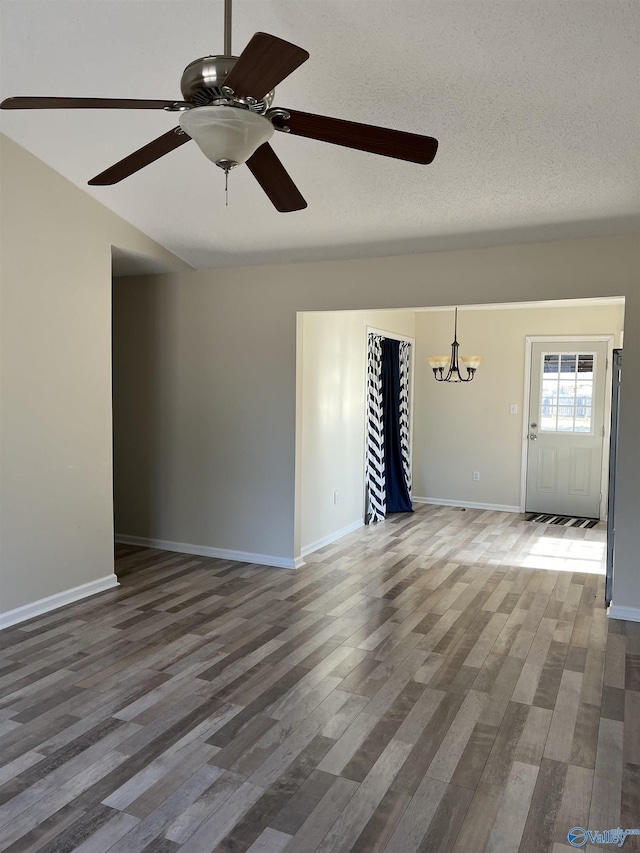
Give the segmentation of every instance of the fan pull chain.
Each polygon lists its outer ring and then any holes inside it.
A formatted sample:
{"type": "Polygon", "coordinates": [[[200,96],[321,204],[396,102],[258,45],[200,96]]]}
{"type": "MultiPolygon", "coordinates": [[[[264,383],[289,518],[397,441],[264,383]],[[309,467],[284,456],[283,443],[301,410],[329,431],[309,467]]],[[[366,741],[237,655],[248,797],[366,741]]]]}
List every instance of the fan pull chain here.
{"type": "Polygon", "coordinates": [[[225,170],[225,206],[228,207],[228,183],[229,169],[225,170]]]}

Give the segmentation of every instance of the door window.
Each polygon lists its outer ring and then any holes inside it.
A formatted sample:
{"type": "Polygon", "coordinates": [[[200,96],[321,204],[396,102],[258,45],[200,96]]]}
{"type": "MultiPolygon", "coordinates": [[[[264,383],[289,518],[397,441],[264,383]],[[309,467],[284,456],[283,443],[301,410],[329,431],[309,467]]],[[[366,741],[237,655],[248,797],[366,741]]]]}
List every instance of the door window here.
{"type": "Polygon", "coordinates": [[[546,432],[587,434],[592,433],[595,353],[552,353],[546,352],[541,355],[542,360],[539,429],[546,432]]]}

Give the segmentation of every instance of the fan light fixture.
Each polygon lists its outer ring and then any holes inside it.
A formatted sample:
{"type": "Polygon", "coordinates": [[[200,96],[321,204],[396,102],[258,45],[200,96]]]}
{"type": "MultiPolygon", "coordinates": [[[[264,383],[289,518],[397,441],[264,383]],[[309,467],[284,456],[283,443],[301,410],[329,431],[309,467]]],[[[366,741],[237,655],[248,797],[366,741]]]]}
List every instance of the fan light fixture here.
{"type": "Polygon", "coordinates": [[[457,382],[468,382],[473,380],[477,369],[483,358],[477,355],[471,356],[460,356],[460,360],[466,368],[466,377],[461,376],[458,360],[458,351],[459,345],[457,341],[457,316],[458,310],[456,306],[455,312],[454,329],[454,340],[451,346],[451,356],[433,356],[428,358],[428,362],[433,370],[436,381],[457,382]]]}
{"type": "Polygon", "coordinates": [[[17,96],[4,99],[0,104],[2,110],[100,109],[135,110],[159,110],[180,114],[179,124],[98,174],[88,182],[90,186],[108,186],[118,183],[194,139],[207,158],[225,172],[225,194],[228,200],[228,176],[231,169],[244,163],[277,211],[283,213],[303,210],[308,204],[269,143],[273,130],[422,165],[432,163],[439,144],[433,137],[273,106],[274,89],[309,58],[309,53],[301,47],[264,32],[256,32],[237,58],[232,51],[232,0],[224,0],[224,48],[222,54],[211,54],[194,60],[187,65],[179,82],[183,100],[176,99],[17,96]]]}
{"type": "Polygon", "coordinates": [[[237,165],[244,163],[252,156],[259,147],[270,139],[274,132],[274,127],[270,120],[250,110],[213,105],[195,108],[181,113],[179,120],[182,130],[193,139],[208,159],[212,161],[226,172],[237,165]]]}

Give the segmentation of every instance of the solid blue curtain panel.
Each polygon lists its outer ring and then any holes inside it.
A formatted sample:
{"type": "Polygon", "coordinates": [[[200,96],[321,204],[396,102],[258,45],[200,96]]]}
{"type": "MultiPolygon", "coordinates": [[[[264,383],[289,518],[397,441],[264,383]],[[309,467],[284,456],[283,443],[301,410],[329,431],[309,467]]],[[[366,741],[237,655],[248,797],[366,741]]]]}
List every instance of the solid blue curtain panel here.
{"type": "Polygon", "coordinates": [[[413,512],[410,498],[411,480],[409,450],[409,393],[410,343],[389,339],[370,333],[368,337],[367,386],[367,429],[366,484],[367,497],[366,518],[367,524],[383,520],[388,512],[413,512]]]}

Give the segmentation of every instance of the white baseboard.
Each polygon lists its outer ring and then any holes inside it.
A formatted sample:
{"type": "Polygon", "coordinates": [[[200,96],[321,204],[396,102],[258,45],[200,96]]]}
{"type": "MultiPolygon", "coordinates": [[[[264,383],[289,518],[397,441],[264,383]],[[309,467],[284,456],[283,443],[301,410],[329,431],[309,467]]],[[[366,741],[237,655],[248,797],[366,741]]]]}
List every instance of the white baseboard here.
{"type": "Polygon", "coordinates": [[[640,608],[630,607],[622,605],[616,605],[612,602],[608,609],[608,616],[611,618],[629,621],[640,622],[640,608]]]}
{"type": "Polygon", "coordinates": [[[95,594],[120,585],[115,574],[111,574],[98,579],[41,599],[31,603],[0,614],[0,629],[19,623],[95,594]]]}
{"type": "Polygon", "coordinates": [[[171,541],[167,540],[152,539],[122,534],[116,534],[114,539],[117,543],[133,545],[144,547],[199,556],[209,557],[248,563],[253,563],[280,568],[291,569],[297,568],[303,563],[290,558],[279,557],[270,555],[258,554],[171,541]]]}
{"type": "Polygon", "coordinates": [[[521,513],[522,511],[519,506],[493,504],[477,502],[463,501],[435,498],[431,498],[412,496],[412,501],[419,504],[426,504],[477,509],[492,511],[497,511],[515,513],[521,513]]]}
{"type": "Polygon", "coordinates": [[[364,519],[358,519],[358,520],[318,540],[309,544],[301,549],[301,556],[303,557],[318,550],[323,547],[330,544],[364,526],[364,519]]]}

